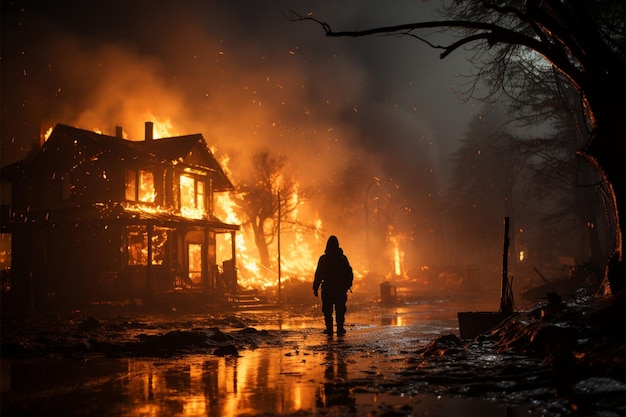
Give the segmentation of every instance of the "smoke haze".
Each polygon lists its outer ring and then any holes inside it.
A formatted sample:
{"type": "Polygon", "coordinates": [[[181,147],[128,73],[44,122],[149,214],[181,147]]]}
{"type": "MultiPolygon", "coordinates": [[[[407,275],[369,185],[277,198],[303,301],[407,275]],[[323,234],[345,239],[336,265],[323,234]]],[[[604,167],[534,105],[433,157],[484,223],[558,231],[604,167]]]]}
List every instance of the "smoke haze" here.
{"type": "MultiPolygon", "coordinates": [[[[392,192],[396,224],[406,223],[407,229],[432,230],[430,223],[431,200],[444,187],[450,153],[474,109],[468,105],[462,106],[455,92],[456,75],[467,73],[468,65],[461,54],[440,61],[437,52],[410,38],[376,37],[354,39],[325,37],[320,27],[310,22],[291,23],[284,15],[291,9],[332,23],[334,28],[354,29],[428,19],[437,4],[409,1],[386,3],[374,1],[323,2],[289,1],[255,2],[251,1],[209,2],[197,0],[178,2],[144,0],[70,3],[61,7],[58,2],[18,1],[2,3],[2,166],[20,159],[48,128],[60,122],[113,135],[118,124],[129,139],[142,140],[144,121],[154,121],[157,134],[161,129],[169,136],[202,133],[219,158],[227,155],[234,182],[247,170],[251,153],[264,148],[287,156],[290,168],[304,187],[346,184],[354,189],[353,204],[363,204],[368,197],[382,201],[392,192]]],[[[325,224],[327,234],[338,234],[346,251],[363,252],[363,231],[336,230],[331,217],[325,224]]],[[[425,241],[411,256],[424,259],[428,236],[413,232],[409,239],[425,241]]],[[[311,215],[325,213],[332,217],[334,201],[325,200],[331,207],[310,206],[311,215]]]]}

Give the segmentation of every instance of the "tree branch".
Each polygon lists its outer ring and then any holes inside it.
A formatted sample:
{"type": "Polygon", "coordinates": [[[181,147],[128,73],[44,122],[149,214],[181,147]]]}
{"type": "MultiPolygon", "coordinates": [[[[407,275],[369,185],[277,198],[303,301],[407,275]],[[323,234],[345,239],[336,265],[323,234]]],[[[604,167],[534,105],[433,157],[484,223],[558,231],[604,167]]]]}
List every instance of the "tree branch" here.
{"type": "Polygon", "coordinates": [[[417,22],[413,23],[380,27],[351,31],[333,31],[329,24],[310,16],[303,16],[292,10],[290,21],[312,21],[320,25],[328,37],[362,37],[380,34],[386,35],[401,32],[406,36],[412,36],[434,48],[446,50],[440,56],[444,58],[461,46],[480,39],[486,39],[491,47],[499,42],[526,46],[544,55],[548,52],[541,42],[518,32],[491,23],[457,20],[417,22]],[[435,29],[439,28],[450,28],[479,30],[483,32],[466,37],[447,46],[435,45],[410,32],[420,29],[435,29]]]}
{"type": "Polygon", "coordinates": [[[462,46],[480,40],[486,40],[490,47],[500,43],[526,47],[538,53],[558,68],[577,85],[579,85],[578,72],[575,67],[561,49],[555,48],[545,37],[537,34],[537,26],[531,24],[529,18],[519,19],[525,24],[530,26],[538,39],[517,31],[491,23],[462,20],[431,21],[379,27],[362,30],[346,31],[333,31],[329,24],[311,16],[304,16],[292,10],[288,19],[292,21],[313,21],[322,27],[327,37],[364,37],[374,35],[388,35],[402,32],[401,35],[413,37],[436,49],[444,49],[439,58],[443,59],[462,46]],[[411,32],[421,29],[437,29],[440,28],[451,28],[478,31],[481,32],[466,36],[448,45],[436,45],[411,32]]]}

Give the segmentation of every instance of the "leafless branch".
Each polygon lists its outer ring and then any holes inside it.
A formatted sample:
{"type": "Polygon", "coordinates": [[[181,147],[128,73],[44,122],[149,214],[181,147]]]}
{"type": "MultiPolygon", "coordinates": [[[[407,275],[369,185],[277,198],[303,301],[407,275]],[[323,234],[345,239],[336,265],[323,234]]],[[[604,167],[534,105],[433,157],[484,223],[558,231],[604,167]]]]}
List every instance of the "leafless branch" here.
{"type": "Polygon", "coordinates": [[[303,16],[291,9],[290,21],[312,21],[320,25],[328,37],[362,37],[374,35],[387,35],[393,33],[400,33],[417,39],[436,49],[444,49],[440,56],[443,59],[461,46],[482,39],[486,40],[490,46],[499,42],[526,46],[544,55],[548,55],[548,52],[542,43],[535,39],[515,31],[490,23],[459,20],[431,21],[379,27],[362,30],[346,31],[333,31],[329,24],[311,16],[303,16]],[[476,30],[481,32],[463,38],[447,46],[436,45],[411,32],[421,29],[436,29],[438,28],[451,28],[476,30]]]}

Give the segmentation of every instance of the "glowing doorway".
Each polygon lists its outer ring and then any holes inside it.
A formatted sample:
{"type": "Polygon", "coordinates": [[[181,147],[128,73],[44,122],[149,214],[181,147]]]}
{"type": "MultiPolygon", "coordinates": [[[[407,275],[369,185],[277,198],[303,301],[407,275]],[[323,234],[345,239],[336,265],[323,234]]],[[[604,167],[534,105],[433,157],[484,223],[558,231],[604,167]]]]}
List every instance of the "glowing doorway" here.
{"type": "Polygon", "coordinates": [[[203,245],[198,243],[188,243],[188,276],[193,285],[200,285],[202,278],[202,255],[203,245]]]}

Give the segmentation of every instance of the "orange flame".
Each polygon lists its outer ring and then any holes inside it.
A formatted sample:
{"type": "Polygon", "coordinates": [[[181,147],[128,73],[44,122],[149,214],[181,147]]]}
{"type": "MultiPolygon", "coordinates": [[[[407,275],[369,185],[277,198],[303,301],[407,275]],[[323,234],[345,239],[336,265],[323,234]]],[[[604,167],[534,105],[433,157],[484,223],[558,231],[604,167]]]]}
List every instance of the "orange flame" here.
{"type": "Polygon", "coordinates": [[[157,139],[169,137],[179,136],[180,134],[173,124],[170,119],[162,119],[158,117],[151,113],[146,113],[143,118],[143,120],[149,120],[154,121],[153,128],[153,138],[157,139]]]}
{"type": "Polygon", "coordinates": [[[44,142],[48,140],[54,128],[53,126],[50,126],[45,133],[43,137],[44,137],[44,142]]]}
{"type": "MultiPolygon", "coordinates": [[[[302,280],[311,279],[317,264],[316,249],[319,245],[318,237],[320,228],[322,224],[321,220],[316,219],[313,234],[306,233],[304,228],[297,225],[306,222],[299,218],[301,213],[297,208],[290,215],[288,222],[283,222],[281,229],[281,276],[294,278],[302,280]]],[[[251,242],[255,241],[252,228],[244,225],[236,235],[236,241],[238,273],[238,284],[245,288],[267,289],[278,286],[278,264],[271,269],[266,268],[261,264],[256,247],[251,242]]],[[[233,199],[232,195],[225,193],[215,195],[215,214],[220,220],[234,224],[242,224],[244,218],[241,210],[233,199]]],[[[218,261],[230,256],[230,236],[224,236],[224,241],[217,247],[218,261]]],[[[226,156],[220,159],[220,164],[232,179],[228,165],[229,160],[226,156]]],[[[302,208],[302,203],[296,191],[291,197],[302,208]]],[[[278,259],[277,246],[269,249],[277,254],[274,259],[278,259]]]]}
{"type": "Polygon", "coordinates": [[[389,239],[393,246],[393,257],[392,255],[393,263],[393,269],[395,276],[403,276],[403,267],[402,269],[404,254],[402,250],[401,252],[400,245],[400,241],[402,240],[401,236],[390,236],[389,239]]]}
{"type": "MultiPolygon", "coordinates": [[[[221,221],[230,224],[243,224],[244,217],[242,210],[229,193],[216,193],[213,199],[214,204],[213,213],[208,213],[208,207],[204,207],[204,193],[209,192],[207,184],[182,174],[179,186],[181,191],[181,211],[176,213],[172,210],[153,204],[156,196],[155,192],[154,179],[145,176],[140,172],[133,187],[137,187],[136,201],[120,203],[127,211],[157,214],[176,214],[189,218],[200,219],[212,214],[221,221]]],[[[280,269],[282,278],[289,278],[301,280],[312,280],[318,257],[324,244],[321,239],[322,220],[304,212],[309,212],[296,191],[290,198],[297,203],[298,208],[291,213],[288,221],[283,222],[281,229],[281,244],[280,269]]],[[[238,285],[248,289],[268,289],[278,286],[278,266],[276,261],[269,269],[261,264],[252,228],[244,225],[236,234],[236,264],[238,268],[238,285]]],[[[153,135],[155,139],[180,135],[171,122],[146,112],[142,120],[154,120],[153,135]]],[[[231,234],[217,234],[216,260],[218,265],[232,257],[231,234]]],[[[229,172],[229,158],[227,154],[220,158],[220,164],[230,178],[237,178],[229,172]]],[[[276,245],[268,249],[276,255],[272,259],[279,259],[276,245]]],[[[53,130],[52,126],[45,134],[46,140],[53,130]]],[[[211,151],[216,155],[215,148],[211,146],[211,151]]],[[[355,270],[355,276],[360,276],[355,270]]]]}

